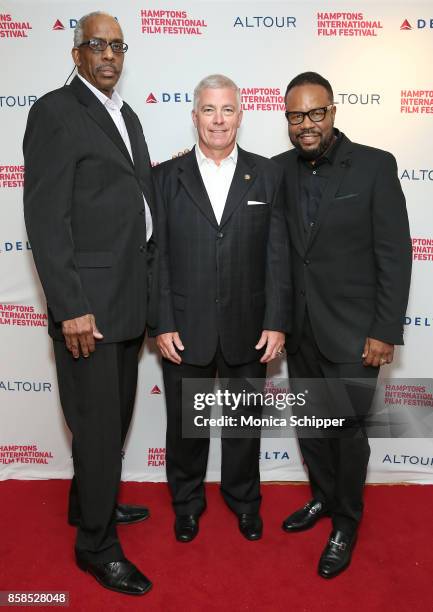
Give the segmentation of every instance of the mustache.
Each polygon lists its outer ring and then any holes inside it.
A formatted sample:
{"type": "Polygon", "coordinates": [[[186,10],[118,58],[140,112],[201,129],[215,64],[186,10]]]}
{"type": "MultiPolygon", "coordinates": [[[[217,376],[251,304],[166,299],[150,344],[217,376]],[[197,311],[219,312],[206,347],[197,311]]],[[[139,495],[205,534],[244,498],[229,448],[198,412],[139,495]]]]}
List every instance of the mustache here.
{"type": "Polygon", "coordinates": [[[99,71],[106,70],[104,69],[109,68],[116,74],[118,74],[120,72],[118,68],[114,65],[110,63],[104,63],[106,64],[101,64],[96,66],[95,70],[98,72],[99,71]]]}
{"type": "Polygon", "coordinates": [[[320,131],[318,131],[313,128],[312,128],[303,129],[303,130],[297,134],[297,137],[300,137],[304,135],[320,135],[320,131]]]}

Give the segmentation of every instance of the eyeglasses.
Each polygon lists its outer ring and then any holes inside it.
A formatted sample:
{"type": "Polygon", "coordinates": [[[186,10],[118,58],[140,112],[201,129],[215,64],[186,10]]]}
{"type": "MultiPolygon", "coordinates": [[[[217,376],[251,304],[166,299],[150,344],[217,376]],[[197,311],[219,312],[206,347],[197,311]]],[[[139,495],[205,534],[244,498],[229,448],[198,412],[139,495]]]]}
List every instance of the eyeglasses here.
{"type": "Polygon", "coordinates": [[[287,120],[290,125],[297,125],[303,123],[305,116],[308,116],[310,120],[317,123],[322,121],[325,117],[328,110],[334,106],[334,104],[327,105],[329,106],[313,109],[306,112],[298,111],[286,111],[285,116],[287,120]]]}
{"type": "Polygon", "coordinates": [[[93,38],[83,42],[78,47],[88,46],[93,52],[98,53],[106,50],[109,45],[114,53],[124,53],[128,50],[128,46],[126,43],[119,41],[115,41],[109,42],[105,40],[97,38],[93,38]]]}

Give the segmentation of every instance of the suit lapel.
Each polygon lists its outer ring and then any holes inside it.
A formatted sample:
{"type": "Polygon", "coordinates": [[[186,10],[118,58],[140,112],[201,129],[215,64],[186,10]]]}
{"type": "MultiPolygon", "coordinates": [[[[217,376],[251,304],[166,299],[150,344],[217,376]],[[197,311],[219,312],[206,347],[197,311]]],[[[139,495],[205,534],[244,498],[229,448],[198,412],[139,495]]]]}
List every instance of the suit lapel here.
{"type": "Polygon", "coordinates": [[[191,198],[209,221],[213,225],[217,228],[218,223],[200,173],[196,158],[195,147],[190,152],[183,157],[179,165],[179,178],[191,198]]]}
{"type": "Polygon", "coordinates": [[[303,219],[303,213],[299,193],[299,180],[298,157],[295,151],[288,155],[287,180],[288,202],[290,223],[294,226],[294,231],[292,235],[298,247],[298,251],[302,254],[304,253],[306,246],[306,234],[303,219]]]}
{"type": "Polygon", "coordinates": [[[78,99],[87,109],[88,113],[123,154],[132,167],[133,165],[132,160],[121,136],[116,126],[104,106],[86,85],[76,76],[72,81],[69,87],[78,99]]]}
{"type": "Polygon", "coordinates": [[[230,187],[221,220],[221,227],[225,225],[237,208],[244,200],[244,196],[254,183],[257,175],[255,167],[255,163],[246,151],[238,147],[238,158],[234,175],[230,187]]]}
{"type": "Polygon", "coordinates": [[[352,142],[343,135],[343,139],[338,148],[336,156],[333,165],[333,170],[323,193],[320,204],[315,226],[315,231],[310,232],[308,246],[310,248],[317,236],[329,210],[330,205],[338,190],[342,180],[351,164],[352,142]]]}
{"type": "MultiPolygon", "coordinates": [[[[139,134],[137,124],[132,115],[128,106],[124,103],[121,110],[130,141],[133,158],[132,162],[137,180],[141,186],[148,205],[151,206],[152,199],[147,183],[140,180],[140,171],[143,172],[145,161],[143,158],[142,151],[139,146],[138,136],[139,134]]],[[[128,156],[130,160],[129,153],[128,156]]]]}

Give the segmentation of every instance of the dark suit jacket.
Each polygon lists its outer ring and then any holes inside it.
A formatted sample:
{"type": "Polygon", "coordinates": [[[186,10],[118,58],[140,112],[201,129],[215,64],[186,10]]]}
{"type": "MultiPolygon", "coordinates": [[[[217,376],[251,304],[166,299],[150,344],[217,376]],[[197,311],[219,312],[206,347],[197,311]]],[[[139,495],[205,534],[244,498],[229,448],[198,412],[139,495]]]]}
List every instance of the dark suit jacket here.
{"type": "Polygon", "coordinates": [[[49,93],[37,101],[30,110],[23,144],[25,163],[24,209],[27,229],[36,265],[47,299],[49,315],[49,334],[61,340],[61,321],[93,312],[105,342],[121,341],[139,336],[144,331],[146,316],[155,319],[155,298],[148,313],[148,271],[143,193],[153,214],[154,208],[154,195],[149,156],[139,119],[125,102],[122,111],[130,139],[134,160],[134,164],[108,111],[88,88],[77,76],[70,85],[49,93]]]}
{"type": "Polygon", "coordinates": [[[199,170],[194,149],[184,156],[161,164],[154,169],[161,208],[161,233],[160,244],[161,266],[160,319],[155,334],[178,330],[185,347],[182,357],[184,362],[196,365],[207,365],[215,355],[219,339],[224,358],[232,365],[247,363],[258,358],[258,351],[254,348],[263,329],[288,331],[290,318],[288,232],[283,207],[283,174],[276,164],[260,156],[239,149],[238,160],[220,225],[216,219],[199,170]],[[249,201],[262,202],[249,206],[249,201]]]}
{"type": "Polygon", "coordinates": [[[389,152],[353,143],[343,135],[332,166],[332,173],[320,204],[316,226],[306,235],[298,194],[298,155],[295,149],[283,153],[273,158],[285,171],[287,190],[287,213],[290,229],[294,294],[294,328],[287,344],[288,352],[294,352],[298,347],[307,305],[315,338],[322,353],[330,360],[338,363],[359,361],[367,336],[393,344],[403,344],[403,321],[408,299],[411,269],[411,245],[405,199],[398,179],[396,161],[389,152]]]}

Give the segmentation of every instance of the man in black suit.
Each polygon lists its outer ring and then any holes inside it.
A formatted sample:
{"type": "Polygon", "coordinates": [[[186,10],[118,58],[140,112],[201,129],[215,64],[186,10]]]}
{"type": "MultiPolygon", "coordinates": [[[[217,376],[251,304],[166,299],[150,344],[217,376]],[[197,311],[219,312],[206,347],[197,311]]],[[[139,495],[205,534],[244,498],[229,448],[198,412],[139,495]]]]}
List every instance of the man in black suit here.
{"type": "Polygon", "coordinates": [[[79,72],[70,85],[47,94],[35,103],[30,112],[23,144],[26,169],[24,196],[25,219],[36,265],[47,300],[49,317],[49,332],[53,339],[61,402],[67,423],[73,434],[72,447],[75,474],[70,491],[69,522],[77,526],[76,559],[80,568],[90,572],[104,587],[130,594],[144,594],[151,586],[150,581],[124,557],[117,535],[116,523],[133,523],[149,517],[147,508],[116,504],[121,472],[121,453],[131,419],[136,389],[138,356],[147,320],[154,318],[154,306],[148,308],[150,265],[157,251],[151,239],[153,228],[152,220],[153,190],[149,156],[139,119],[114,88],[120,76],[127,47],[117,21],[105,13],[92,13],[81,18],[75,30],[72,56],[79,72]]]}
{"type": "Polygon", "coordinates": [[[294,319],[293,332],[287,343],[289,373],[293,379],[322,378],[320,401],[336,415],[346,417],[348,426],[333,438],[300,438],[300,447],[309,472],[313,500],[288,517],[282,527],[289,532],[304,530],[313,526],[320,517],[332,516],[333,530],[319,562],[319,575],[329,578],[335,576],[349,565],[363,506],[363,490],[370,451],[362,420],[369,410],[380,366],[393,362],[394,345],[403,344],[403,320],[408,298],[411,268],[411,247],[405,199],[398,179],[396,161],[389,152],[353,143],[334,127],[335,109],[331,84],[317,73],[307,72],[297,76],[288,85],[285,98],[289,137],[295,148],[273,158],[285,169],[294,289],[294,319]],[[337,379],[370,379],[368,384],[347,386],[337,379]]]}
{"type": "MultiPolygon", "coordinates": [[[[264,379],[267,363],[281,353],[289,320],[288,236],[283,207],[282,171],[272,161],[242,150],[236,143],[237,130],[242,120],[239,89],[233,81],[222,75],[212,75],[202,80],[195,89],[192,116],[198,135],[198,145],[185,155],[155,167],[156,183],[161,195],[161,241],[160,316],[157,331],[157,342],[163,357],[163,370],[167,407],[167,431],[166,454],[167,475],[176,516],[175,533],[178,541],[189,542],[197,535],[199,518],[205,507],[204,483],[210,439],[182,437],[182,378],[213,379],[218,371],[219,377],[237,381],[248,378],[264,379]]],[[[259,438],[227,437],[222,438],[221,490],[226,503],[238,517],[240,531],[248,540],[258,540],[262,534],[262,521],[260,515],[259,438]]]]}

